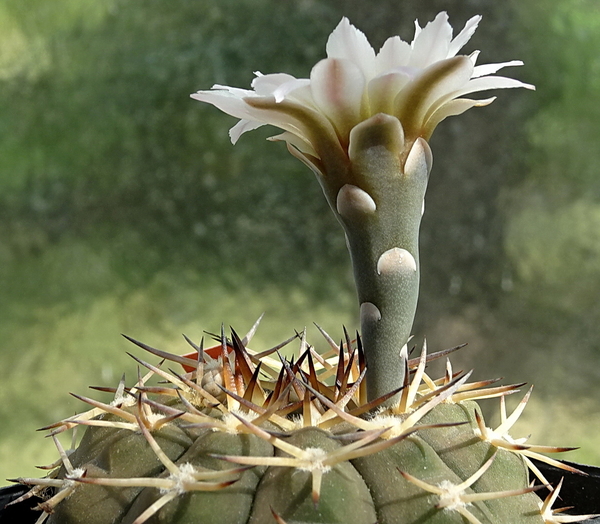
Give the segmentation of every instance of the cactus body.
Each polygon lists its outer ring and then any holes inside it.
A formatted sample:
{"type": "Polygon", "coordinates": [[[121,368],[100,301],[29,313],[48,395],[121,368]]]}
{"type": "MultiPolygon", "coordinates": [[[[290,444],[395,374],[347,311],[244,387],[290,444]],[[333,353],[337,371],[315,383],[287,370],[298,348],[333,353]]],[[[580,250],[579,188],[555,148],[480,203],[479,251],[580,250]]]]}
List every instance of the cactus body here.
{"type": "MultiPolygon", "coordinates": [[[[89,477],[109,477],[120,478],[130,476],[136,477],[160,475],[164,467],[141,434],[129,430],[106,427],[94,427],[86,432],[79,447],[71,456],[71,462],[77,467],[84,468],[89,477]]],[[[92,485],[81,485],[59,505],[49,519],[49,524],[74,524],[78,523],[101,524],[118,521],[142,490],[138,487],[129,487],[122,489],[108,486],[92,485]]],[[[170,425],[162,428],[154,435],[161,448],[172,459],[179,457],[193,442],[177,425],[170,425]]],[[[58,475],[64,477],[66,473],[64,465],[58,475]]]]}
{"type": "MultiPolygon", "coordinates": [[[[216,492],[208,492],[200,491],[187,493],[171,502],[150,518],[147,522],[159,524],[176,523],[236,524],[248,521],[259,481],[265,472],[265,468],[258,466],[242,473],[234,484],[216,492]]],[[[190,464],[196,467],[207,468],[214,470],[229,469],[231,465],[210,455],[215,454],[243,454],[263,456],[273,454],[273,446],[254,435],[222,433],[204,429],[196,439],[193,445],[178,459],[177,464],[190,464]]],[[[122,522],[126,524],[132,523],[146,508],[160,497],[158,490],[146,487],[130,508],[122,522]]]]}
{"type": "Polygon", "coordinates": [[[89,425],[78,447],[70,453],[61,451],[62,465],[46,479],[19,479],[40,495],[40,487],[48,486],[41,508],[49,514],[48,524],[266,524],[270,523],[305,524],[463,524],[544,524],[539,499],[528,486],[528,468],[520,452],[530,447],[523,445],[514,449],[491,441],[474,398],[506,395],[515,391],[516,386],[487,387],[492,381],[470,384],[467,375],[447,376],[435,382],[424,373],[426,354],[409,362],[408,378],[396,404],[388,406],[385,398],[366,404],[365,365],[360,342],[355,348],[350,341],[318,359],[304,340],[296,362],[255,356],[235,334],[215,351],[200,351],[195,360],[157,350],[139,343],[143,348],[184,365],[188,372],[181,375],[138,361],[171,383],[149,386],[143,378],[132,388],[119,387],[111,405],[86,399],[95,409],[49,427],[56,434],[77,425],[89,425]]]}

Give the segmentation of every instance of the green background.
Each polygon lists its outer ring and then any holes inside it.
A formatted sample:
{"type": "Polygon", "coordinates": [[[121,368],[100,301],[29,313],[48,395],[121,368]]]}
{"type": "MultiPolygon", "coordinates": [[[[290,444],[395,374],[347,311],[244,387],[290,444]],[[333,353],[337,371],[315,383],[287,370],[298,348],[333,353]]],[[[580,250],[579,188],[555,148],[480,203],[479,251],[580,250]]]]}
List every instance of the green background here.
{"type": "MultiPolygon", "coordinates": [[[[501,91],[495,104],[443,122],[432,139],[434,162],[422,228],[422,292],[414,331],[419,345],[425,335],[431,351],[469,342],[455,360],[455,368],[476,368],[477,378],[506,377],[506,381],[536,383],[534,396],[512,436],[532,435],[532,443],[582,446],[569,459],[600,464],[600,300],[600,4],[597,0],[457,1],[419,0],[0,0],[0,479],[38,474],[33,466],[54,461],[54,445],[35,429],[85,408],[67,392],[103,397],[86,389],[88,385],[115,385],[125,370],[130,384],[138,371],[125,352],[141,353],[119,336],[122,332],[165,350],[186,352],[182,331],[195,340],[224,324],[244,333],[263,311],[267,315],[251,347],[264,350],[306,326],[316,347],[324,347],[312,323],[317,322],[339,339],[344,325],[357,329],[356,303],[343,235],[330,213],[312,174],[279,145],[264,141],[277,130],[262,129],[244,136],[234,148],[226,135],[235,120],[189,98],[189,94],[217,83],[248,88],[254,72],[287,72],[303,78],[324,54],[325,40],[344,14],[366,34],[377,49],[391,34],[412,40],[414,18],[426,24],[439,10],[447,10],[456,33],[474,13],[485,17],[465,52],[482,49],[480,64],[522,58],[527,65],[505,73],[537,85],[537,91],[501,91]]],[[[492,412],[498,401],[487,401],[492,412]]]]}

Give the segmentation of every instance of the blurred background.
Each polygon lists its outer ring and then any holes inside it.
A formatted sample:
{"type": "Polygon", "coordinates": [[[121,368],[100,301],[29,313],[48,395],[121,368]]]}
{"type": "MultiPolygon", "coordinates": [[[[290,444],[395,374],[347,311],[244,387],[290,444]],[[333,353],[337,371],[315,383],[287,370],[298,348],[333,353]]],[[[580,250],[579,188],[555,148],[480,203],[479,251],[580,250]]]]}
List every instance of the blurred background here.
{"type": "Polygon", "coordinates": [[[54,445],[33,430],[85,408],[67,392],[99,397],[87,385],[116,385],[124,370],[133,383],[137,368],[125,352],[142,353],[120,336],[123,332],[156,347],[182,353],[188,349],[180,334],[199,340],[205,330],[216,332],[222,323],[244,333],[261,313],[267,313],[251,347],[264,350],[306,326],[313,344],[324,347],[312,323],[317,322],[338,339],[343,327],[357,329],[357,308],[343,235],[330,213],[312,174],[279,145],[264,141],[277,130],[264,128],[247,135],[233,148],[226,133],[236,120],[189,98],[189,94],[217,83],[248,88],[254,72],[287,72],[303,78],[324,54],[326,38],[344,14],[367,35],[376,49],[392,34],[411,41],[416,17],[424,24],[445,9],[457,33],[474,13],[485,17],[465,52],[482,49],[480,64],[522,58],[526,67],[506,70],[506,74],[537,85],[537,91],[501,91],[495,104],[443,122],[431,140],[435,158],[422,229],[422,293],[414,331],[419,344],[425,335],[431,351],[469,342],[455,360],[455,369],[476,367],[477,378],[506,377],[505,382],[535,383],[534,396],[512,436],[532,435],[531,442],[582,447],[564,458],[600,465],[600,2],[596,0],[334,0],[1,0],[0,9],[0,484],[8,477],[38,475],[33,466],[55,461],[54,445]]]}

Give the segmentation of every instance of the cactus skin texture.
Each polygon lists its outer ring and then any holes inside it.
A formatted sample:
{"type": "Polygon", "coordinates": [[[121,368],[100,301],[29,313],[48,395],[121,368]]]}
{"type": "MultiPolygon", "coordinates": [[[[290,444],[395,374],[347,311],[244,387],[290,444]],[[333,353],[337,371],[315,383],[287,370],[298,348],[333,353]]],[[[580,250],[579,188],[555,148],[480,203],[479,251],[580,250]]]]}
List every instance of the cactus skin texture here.
{"type": "Polygon", "coordinates": [[[258,354],[246,347],[254,329],[242,340],[233,332],[230,340],[221,333],[221,344],[206,350],[193,344],[195,352],[183,356],[167,353],[130,339],[148,352],[182,365],[184,372],[168,371],[134,357],[149,372],[132,387],[97,388],[115,393],[110,405],[81,396],[93,409],[47,427],[62,457],[47,478],[15,480],[33,487],[28,495],[41,496],[39,523],[56,524],[376,524],[538,524],[559,522],[528,485],[528,456],[556,462],[537,453],[569,449],[534,446],[510,439],[507,432],[523,409],[529,393],[512,415],[507,416],[503,397],[517,391],[520,385],[496,386],[493,381],[468,382],[469,374],[454,374],[448,364],[445,376],[435,381],[425,373],[425,362],[447,355],[448,350],[427,356],[424,348],[419,358],[408,360],[404,388],[374,401],[366,402],[365,362],[360,339],[336,345],[327,334],[331,350],[319,356],[302,336],[300,353],[292,360],[274,358],[275,349],[258,354]],[[503,423],[495,432],[486,427],[476,399],[500,397],[503,423]],[[80,425],[88,426],[77,448],[65,452],[56,435],[80,425]],[[390,407],[386,401],[393,396],[400,400],[390,407]]]}

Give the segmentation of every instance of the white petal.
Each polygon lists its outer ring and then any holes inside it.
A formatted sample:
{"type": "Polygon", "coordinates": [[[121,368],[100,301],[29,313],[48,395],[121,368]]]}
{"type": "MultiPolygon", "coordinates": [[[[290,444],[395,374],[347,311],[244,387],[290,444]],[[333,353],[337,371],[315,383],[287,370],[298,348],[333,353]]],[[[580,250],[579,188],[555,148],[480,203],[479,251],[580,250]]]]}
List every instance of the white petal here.
{"type": "Polygon", "coordinates": [[[374,76],[375,56],[375,52],[364,34],[350,23],[348,19],[344,17],[329,37],[326,48],[328,58],[336,58],[349,60],[355,63],[361,70],[366,79],[370,79],[374,76]]]}
{"type": "Polygon", "coordinates": [[[447,57],[451,57],[455,56],[458,52],[470,39],[476,30],[478,25],[482,18],[479,14],[469,19],[465,25],[462,31],[454,38],[450,44],[447,57]]]}
{"type": "Polygon", "coordinates": [[[473,69],[472,62],[466,57],[460,56],[437,62],[424,71],[416,78],[397,96],[394,113],[402,122],[407,134],[419,130],[417,129],[425,123],[427,114],[430,114],[450,98],[456,98],[452,95],[469,82],[473,69]]]}
{"type": "Polygon", "coordinates": [[[294,157],[298,159],[305,164],[308,168],[312,170],[317,177],[321,176],[325,176],[323,169],[320,165],[319,157],[313,157],[309,155],[303,153],[297,149],[293,145],[288,142],[286,145],[288,150],[294,157]]]}
{"type": "Polygon", "coordinates": [[[397,36],[387,39],[377,55],[375,61],[376,65],[375,72],[377,74],[381,74],[402,66],[406,66],[409,61],[411,53],[411,48],[409,44],[403,41],[397,36]]]}
{"type": "Polygon", "coordinates": [[[279,103],[275,102],[274,97],[249,97],[245,99],[255,115],[255,119],[280,128],[310,142],[321,160],[339,164],[346,155],[343,150],[338,137],[331,121],[320,111],[303,104],[287,99],[279,103]]]}
{"type": "Polygon", "coordinates": [[[363,74],[356,64],[348,60],[328,58],[320,61],[311,71],[310,85],[314,101],[321,110],[334,124],[341,134],[347,136],[351,128],[359,122],[365,81],[363,74]]]}
{"type": "Polygon", "coordinates": [[[221,89],[219,85],[219,90],[209,91],[199,91],[191,95],[191,98],[211,104],[226,113],[237,118],[243,119],[245,118],[252,119],[251,111],[243,99],[248,96],[254,96],[253,91],[241,90],[234,90],[232,87],[227,90],[221,89]],[[238,95],[237,91],[243,93],[238,95]]]}
{"type": "MultiPolygon", "coordinates": [[[[535,90],[535,86],[521,82],[517,80],[510,78],[494,76],[475,78],[466,83],[464,87],[453,92],[449,92],[430,107],[430,112],[425,119],[429,120],[432,116],[434,112],[441,108],[452,100],[464,96],[464,95],[488,90],[510,88],[518,88],[522,87],[528,89],[535,90]]],[[[478,102],[485,106],[486,99],[478,102]]]]}
{"type": "MultiPolygon", "coordinates": [[[[488,76],[484,77],[472,79],[465,83],[464,87],[458,89],[452,92],[448,91],[447,94],[438,99],[435,103],[431,105],[429,112],[424,119],[429,120],[435,111],[439,109],[450,101],[468,94],[496,89],[513,88],[525,88],[535,90],[534,86],[511,78],[496,76],[488,76]]],[[[477,101],[481,105],[487,105],[486,101],[477,101]]]]}
{"type": "Polygon", "coordinates": [[[489,105],[494,101],[496,97],[492,97],[487,99],[481,100],[462,99],[462,98],[452,100],[442,105],[430,115],[425,124],[426,130],[424,134],[429,137],[437,125],[447,117],[459,115],[473,107],[479,107],[489,105]]]}
{"type": "Polygon", "coordinates": [[[235,144],[243,133],[250,131],[270,122],[261,114],[260,110],[256,110],[246,104],[245,99],[251,97],[255,96],[252,91],[230,88],[226,86],[216,86],[218,90],[210,91],[199,91],[191,95],[191,98],[204,102],[209,103],[226,113],[241,120],[235,126],[231,128],[229,133],[232,143],[235,144]]]}
{"type": "Polygon", "coordinates": [[[318,156],[312,145],[307,139],[303,137],[298,134],[287,132],[277,135],[268,138],[269,141],[285,141],[287,144],[292,146],[301,152],[301,153],[306,154],[313,156],[318,156]]]}
{"type": "Polygon", "coordinates": [[[296,81],[296,78],[291,75],[280,73],[264,75],[257,73],[257,77],[253,80],[252,85],[256,94],[260,96],[272,96],[276,90],[285,84],[296,81]]]}
{"type": "Polygon", "coordinates": [[[428,23],[419,33],[415,38],[412,45],[412,52],[409,66],[416,67],[425,68],[438,61],[447,58],[449,46],[452,38],[452,28],[448,22],[448,16],[446,12],[440,12],[433,21],[428,23]]]}
{"type": "Polygon", "coordinates": [[[505,67],[522,66],[523,62],[519,60],[515,60],[507,62],[492,64],[486,64],[478,66],[475,66],[472,78],[475,78],[493,74],[505,67]]]}
{"type": "Polygon", "coordinates": [[[535,90],[535,86],[510,78],[498,76],[485,76],[487,77],[476,78],[469,81],[464,88],[458,90],[454,93],[452,93],[452,98],[460,97],[467,94],[495,89],[514,88],[523,88],[535,90]]]}
{"type": "Polygon", "coordinates": [[[246,132],[251,131],[267,124],[262,122],[261,122],[242,119],[229,130],[229,134],[232,144],[236,144],[242,134],[246,132]]]}
{"type": "Polygon", "coordinates": [[[394,102],[396,97],[403,87],[407,85],[413,77],[405,72],[391,72],[393,73],[384,74],[377,77],[370,81],[367,88],[369,100],[369,110],[370,114],[382,113],[393,114],[394,108],[394,102]]]}
{"type": "Polygon", "coordinates": [[[213,92],[208,91],[204,92],[199,92],[191,96],[198,100],[210,103],[224,112],[241,119],[238,123],[230,129],[231,142],[235,144],[243,133],[256,129],[266,124],[271,125],[292,133],[302,135],[297,121],[284,113],[269,109],[255,108],[246,102],[262,100],[274,102],[273,97],[258,97],[254,96],[241,99],[231,96],[227,92],[219,91],[213,92]]]}
{"type": "MultiPolygon", "coordinates": [[[[226,92],[236,97],[241,98],[247,96],[253,96],[255,91],[217,84],[214,84],[211,88],[212,91],[219,91],[226,92]]],[[[212,92],[210,91],[200,91],[197,93],[208,92],[212,92]]]]}
{"type": "MultiPolygon", "coordinates": [[[[278,103],[282,101],[292,93],[297,94],[296,92],[302,88],[307,87],[311,84],[309,79],[295,79],[281,85],[276,89],[274,90],[273,95],[278,103]]],[[[298,98],[297,96],[294,96],[294,100],[298,98]]],[[[310,102],[312,106],[312,98],[310,102]]],[[[304,100],[307,102],[309,100],[304,100]]]]}
{"type": "Polygon", "coordinates": [[[235,144],[243,133],[256,129],[264,125],[271,125],[295,134],[301,134],[298,128],[292,120],[288,116],[272,111],[256,109],[249,106],[249,110],[252,114],[251,119],[243,119],[230,129],[229,134],[233,144],[235,144]]]}
{"type": "Polygon", "coordinates": [[[414,35],[413,40],[411,43],[411,47],[413,47],[416,40],[419,35],[422,31],[422,29],[419,24],[418,19],[416,19],[414,23],[415,25],[415,31],[414,35]]]}

